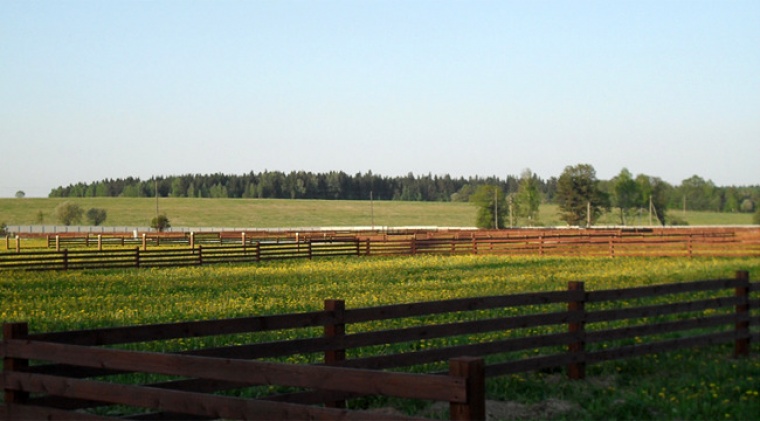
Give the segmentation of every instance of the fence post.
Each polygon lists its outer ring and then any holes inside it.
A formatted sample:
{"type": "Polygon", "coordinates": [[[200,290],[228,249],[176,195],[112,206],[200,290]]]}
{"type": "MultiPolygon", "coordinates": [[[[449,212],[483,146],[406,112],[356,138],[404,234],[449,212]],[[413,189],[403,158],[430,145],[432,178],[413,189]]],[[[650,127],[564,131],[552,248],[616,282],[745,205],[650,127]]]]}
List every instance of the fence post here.
{"type": "Polygon", "coordinates": [[[55,251],[60,251],[60,237],[61,236],[57,235],[55,237],[55,251]]]}
{"type": "Polygon", "coordinates": [[[140,267],[140,250],[139,246],[137,247],[135,247],[135,267],[138,268],[140,267]]]}
{"type": "Polygon", "coordinates": [[[456,402],[450,402],[450,420],[485,420],[486,416],[485,411],[485,364],[483,358],[465,357],[461,357],[449,360],[449,376],[464,378],[466,383],[466,402],[462,403],[456,402]]]}
{"type": "MultiPolygon", "coordinates": [[[[572,322],[568,323],[568,332],[578,335],[578,340],[568,345],[568,351],[576,357],[576,361],[568,364],[567,369],[569,378],[575,380],[585,379],[585,294],[584,292],[580,301],[568,301],[568,312],[579,312],[584,315],[580,321],[572,322]]],[[[568,291],[578,291],[582,293],[585,291],[583,282],[572,281],[568,283],[568,291]]]]}
{"type": "Polygon", "coordinates": [[[143,233],[142,238],[142,246],[143,250],[147,250],[147,234],[145,233],[143,233]]]}
{"type": "Polygon", "coordinates": [[[69,266],[68,251],[68,249],[64,249],[63,252],[62,259],[63,257],[63,270],[68,270],[69,266]]]}
{"type": "MultiPolygon", "coordinates": [[[[331,349],[325,351],[324,358],[325,365],[335,365],[345,360],[345,349],[340,348],[336,349],[334,346],[336,342],[342,342],[345,332],[345,325],[344,321],[345,311],[345,300],[325,300],[324,305],[324,311],[332,313],[334,318],[333,322],[325,324],[324,329],[324,335],[331,343],[331,349]]],[[[345,408],[347,402],[343,401],[324,402],[327,407],[338,408],[345,408]]]]}
{"type": "Polygon", "coordinates": [[[610,258],[614,258],[615,256],[614,243],[613,238],[615,238],[611,235],[609,238],[608,244],[609,250],[609,256],[610,258]]]}
{"type": "Polygon", "coordinates": [[[191,249],[194,249],[195,241],[195,239],[194,232],[190,232],[189,237],[189,245],[191,249]]]}
{"type": "Polygon", "coordinates": [[[542,257],[544,256],[544,237],[545,236],[541,235],[539,237],[539,256],[542,257]]]}
{"type": "Polygon", "coordinates": [[[20,253],[20,236],[18,235],[16,235],[15,240],[15,247],[16,253],[20,253]]]}
{"type": "Polygon", "coordinates": [[[691,258],[693,257],[693,234],[691,234],[689,235],[688,244],[688,257],[691,258]]]}
{"type": "Polygon", "coordinates": [[[746,271],[737,271],[735,275],[737,280],[741,281],[741,285],[735,288],[735,296],[740,299],[740,303],[736,305],[735,309],[737,320],[735,326],[736,335],[734,357],[749,356],[750,331],[749,330],[750,326],[749,317],[749,273],[746,271]]]}
{"type": "Polygon", "coordinates": [[[102,236],[103,235],[99,234],[97,236],[97,243],[98,251],[102,251],[102,236]]]}
{"type": "MultiPolygon", "coordinates": [[[[15,323],[3,323],[3,340],[25,339],[28,335],[28,324],[25,322],[19,322],[15,323]]],[[[11,358],[7,356],[3,358],[3,372],[7,373],[15,371],[21,371],[27,368],[29,362],[25,359],[11,358]]],[[[4,389],[4,403],[9,406],[13,404],[22,404],[29,396],[28,392],[17,391],[8,389],[4,389]]]]}
{"type": "Polygon", "coordinates": [[[246,234],[247,233],[243,232],[241,234],[241,244],[243,248],[243,251],[245,251],[246,243],[246,234]]]}
{"type": "Polygon", "coordinates": [[[203,246],[199,244],[198,247],[198,265],[200,266],[204,265],[203,264],[202,247],[203,246]]]}

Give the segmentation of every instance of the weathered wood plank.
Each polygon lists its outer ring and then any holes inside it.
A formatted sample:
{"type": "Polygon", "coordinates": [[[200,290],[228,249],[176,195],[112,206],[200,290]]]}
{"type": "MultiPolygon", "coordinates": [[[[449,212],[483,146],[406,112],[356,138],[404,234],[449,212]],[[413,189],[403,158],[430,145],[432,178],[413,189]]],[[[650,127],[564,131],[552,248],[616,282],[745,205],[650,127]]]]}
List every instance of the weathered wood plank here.
{"type": "Polygon", "coordinates": [[[98,421],[117,420],[117,418],[102,416],[81,412],[75,412],[54,408],[30,405],[0,405],[0,420],[6,421],[23,420],[80,421],[98,421]]]}
{"type": "Polygon", "coordinates": [[[660,341],[652,343],[642,344],[605,350],[595,351],[586,353],[586,361],[589,363],[596,363],[610,360],[626,358],[645,355],[653,353],[665,352],[697,346],[705,346],[733,342],[735,338],[735,333],[732,331],[728,332],[722,332],[676,339],[660,341]]]}
{"type": "Polygon", "coordinates": [[[572,363],[584,362],[585,360],[578,355],[567,353],[562,353],[536,357],[526,358],[518,360],[501,363],[491,364],[486,367],[486,377],[496,377],[511,374],[534,371],[543,369],[567,366],[572,363]]]}
{"type": "Polygon", "coordinates": [[[370,369],[382,369],[403,367],[443,361],[463,355],[474,356],[482,356],[552,346],[563,346],[580,339],[577,335],[570,333],[558,333],[545,335],[495,341],[484,343],[463,345],[390,355],[383,355],[345,360],[340,366],[370,369]]]}
{"type": "Polygon", "coordinates": [[[732,314],[726,315],[690,318],[690,319],[628,327],[594,331],[586,331],[586,343],[593,343],[633,338],[650,335],[655,335],[675,332],[696,329],[704,329],[722,326],[728,327],[737,321],[736,315],[732,314]]]}
{"type": "Polygon", "coordinates": [[[308,327],[320,327],[332,320],[332,316],[323,311],[315,311],[302,313],[279,315],[256,316],[228,319],[184,322],[107,328],[73,331],[41,333],[29,335],[30,340],[46,341],[81,345],[109,345],[159,340],[205,336],[267,331],[308,327]]]}
{"type": "Polygon", "coordinates": [[[649,286],[627,288],[598,291],[588,291],[587,303],[593,303],[603,301],[618,301],[661,296],[667,294],[688,293],[700,291],[727,289],[736,287],[740,282],[735,279],[721,279],[714,280],[661,284],[649,286]]]}
{"type": "Polygon", "coordinates": [[[582,298],[580,294],[570,291],[557,291],[553,292],[528,293],[499,296],[455,299],[442,301],[409,303],[366,308],[346,309],[346,323],[353,323],[410,317],[448,313],[489,309],[505,307],[561,303],[582,298]]]}
{"type": "Polygon", "coordinates": [[[591,323],[612,321],[624,319],[643,318],[699,311],[736,305],[740,299],[734,297],[723,297],[717,298],[686,302],[680,302],[620,309],[604,310],[593,311],[587,313],[587,322],[591,323]]]}
{"type": "Polygon", "coordinates": [[[169,354],[102,349],[71,345],[15,340],[5,341],[7,354],[11,357],[53,361],[60,363],[110,369],[171,375],[234,382],[251,385],[280,385],[423,399],[439,399],[458,401],[465,398],[462,382],[447,377],[402,373],[395,373],[335,367],[285,364],[278,363],[214,358],[169,354]]]}
{"type": "Polygon", "coordinates": [[[336,340],[333,346],[348,349],[374,345],[389,344],[456,336],[461,335],[468,335],[514,329],[564,324],[579,320],[583,317],[583,313],[563,311],[549,313],[479,320],[464,322],[422,326],[389,330],[374,331],[347,335],[343,338],[336,340]]]}
{"type": "MultiPolygon", "coordinates": [[[[22,388],[34,393],[47,393],[58,396],[89,400],[97,400],[142,408],[155,409],[184,414],[208,416],[213,418],[259,420],[288,419],[337,420],[366,420],[369,415],[365,412],[315,407],[302,405],[204,394],[117,384],[87,380],[69,379],[24,373],[15,373],[6,379],[15,388],[22,388]]],[[[378,419],[412,419],[409,417],[378,414],[378,419]]]]}

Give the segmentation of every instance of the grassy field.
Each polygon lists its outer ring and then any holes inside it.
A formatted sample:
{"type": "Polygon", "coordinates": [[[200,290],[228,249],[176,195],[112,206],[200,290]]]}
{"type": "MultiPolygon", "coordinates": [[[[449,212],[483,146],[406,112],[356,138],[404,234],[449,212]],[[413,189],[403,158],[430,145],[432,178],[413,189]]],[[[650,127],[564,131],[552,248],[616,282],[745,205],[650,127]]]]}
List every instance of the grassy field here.
{"type": "MultiPolygon", "coordinates": [[[[159,212],[166,214],[174,227],[236,227],[245,228],[371,226],[388,226],[392,227],[409,226],[468,227],[475,225],[476,207],[468,203],[452,202],[347,201],[264,199],[221,199],[163,198],[158,201],[159,212]]],[[[100,198],[46,199],[0,199],[0,221],[10,225],[58,225],[53,211],[57,205],[67,200],[75,202],[85,211],[91,208],[105,209],[108,215],[104,226],[148,226],[156,213],[156,200],[148,198],[100,198]]],[[[692,225],[740,225],[751,224],[752,214],[696,212],[671,211],[675,215],[692,225]]],[[[554,205],[543,205],[540,209],[540,224],[547,226],[565,225],[557,217],[558,208],[554,205]]],[[[602,217],[597,225],[614,225],[619,223],[619,217],[613,212],[602,217]]],[[[648,215],[643,214],[628,222],[632,225],[647,225],[649,221],[648,215]]]]}
{"type": "MultiPolygon", "coordinates": [[[[760,260],[736,258],[687,259],[603,258],[515,258],[494,256],[414,257],[275,262],[257,264],[165,269],[64,272],[14,272],[0,278],[0,321],[29,321],[32,332],[294,312],[321,309],[324,298],[345,299],[349,308],[395,303],[537,291],[565,289],[568,281],[585,280],[587,290],[595,290],[693,280],[731,277],[736,270],[750,270],[751,277],[760,272],[760,260]]],[[[570,382],[560,373],[544,372],[509,376],[488,380],[488,398],[518,404],[536,419],[757,419],[760,412],[760,359],[753,344],[753,358],[732,360],[730,345],[668,353],[590,366],[587,381],[570,382]],[[555,402],[562,402],[566,410],[558,413],[543,411],[555,402]]],[[[427,411],[431,408],[401,404],[394,401],[366,399],[352,403],[357,407],[388,405],[401,406],[406,412],[427,411]]]]}

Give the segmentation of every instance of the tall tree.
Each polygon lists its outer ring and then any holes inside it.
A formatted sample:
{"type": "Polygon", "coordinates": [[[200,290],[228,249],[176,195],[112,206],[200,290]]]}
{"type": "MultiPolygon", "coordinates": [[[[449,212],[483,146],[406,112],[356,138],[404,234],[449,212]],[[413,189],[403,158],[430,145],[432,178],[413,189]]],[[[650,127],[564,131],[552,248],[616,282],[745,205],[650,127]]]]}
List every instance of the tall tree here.
{"type": "Polygon", "coordinates": [[[524,169],[521,175],[516,194],[514,196],[514,209],[517,217],[526,221],[528,225],[532,225],[538,223],[539,219],[539,209],[541,202],[540,182],[535,174],[529,169],[524,169]]]}
{"type": "Polygon", "coordinates": [[[478,207],[476,218],[476,225],[479,228],[492,229],[498,229],[505,228],[504,219],[507,208],[504,192],[496,185],[480,185],[470,197],[469,201],[478,207]]]}
{"type": "Polygon", "coordinates": [[[663,227],[666,223],[666,211],[668,202],[668,198],[672,189],[670,185],[657,177],[641,174],[636,176],[636,182],[640,193],[639,206],[643,209],[647,209],[650,216],[650,220],[656,219],[663,227]]]}
{"type": "Polygon", "coordinates": [[[609,205],[608,196],[599,189],[599,184],[594,167],[588,164],[579,164],[575,166],[567,166],[559,178],[557,184],[556,200],[560,209],[560,218],[571,226],[591,226],[609,205]]]}
{"type": "Polygon", "coordinates": [[[622,225],[627,225],[627,217],[631,209],[635,208],[639,203],[640,194],[638,186],[631,173],[625,167],[619,174],[611,180],[612,190],[612,205],[618,208],[620,212],[620,221],[622,225]]]}
{"type": "Polygon", "coordinates": [[[680,186],[676,190],[673,207],[685,206],[687,209],[706,211],[706,210],[715,211],[720,211],[720,204],[721,198],[718,190],[712,181],[704,179],[696,175],[682,181],[680,186]]]}

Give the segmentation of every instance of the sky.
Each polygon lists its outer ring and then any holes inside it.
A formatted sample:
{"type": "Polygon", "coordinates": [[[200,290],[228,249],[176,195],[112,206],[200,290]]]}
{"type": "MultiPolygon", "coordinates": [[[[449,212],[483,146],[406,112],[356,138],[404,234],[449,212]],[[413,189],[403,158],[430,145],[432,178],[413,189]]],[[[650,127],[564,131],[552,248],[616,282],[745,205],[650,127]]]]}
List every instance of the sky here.
{"type": "Polygon", "coordinates": [[[633,174],[648,174],[676,185],[695,174],[720,186],[760,184],[760,6],[759,0],[473,1],[424,0],[278,1],[142,1],[0,0],[0,197],[13,197],[19,189],[29,197],[45,197],[57,186],[119,178],[196,174],[289,171],[372,173],[384,175],[518,176],[526,168],[543,178],[558,177],[566,166],[591,163],[600,179],[611,179],[625,167],[633,174]]]}

